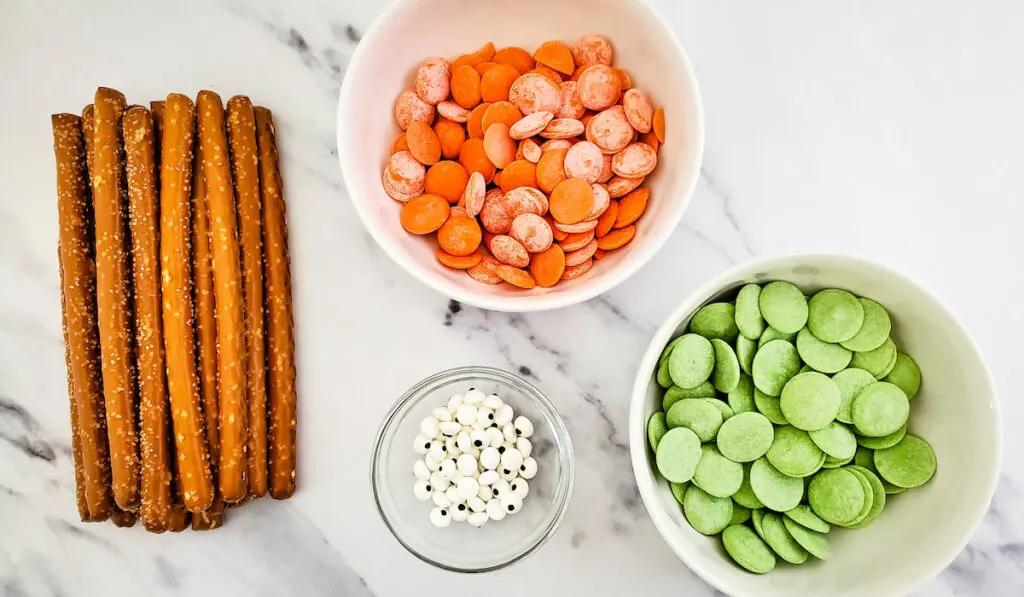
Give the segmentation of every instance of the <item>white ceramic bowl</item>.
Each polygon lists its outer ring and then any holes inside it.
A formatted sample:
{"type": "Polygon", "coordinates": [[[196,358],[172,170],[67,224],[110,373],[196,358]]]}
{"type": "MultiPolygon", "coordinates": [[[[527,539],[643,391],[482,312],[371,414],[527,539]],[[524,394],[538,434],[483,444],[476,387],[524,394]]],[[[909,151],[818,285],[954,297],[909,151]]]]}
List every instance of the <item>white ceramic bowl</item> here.
{"type": "Polygon", "coordinates": [[[656,333],[642,361],[633,387],[629,436],[632,464],[641,495],[658,531],[682,561],[710,584],[733,597],[790,597],[798,595],[841,597],[890,596],[906,594],[945,568],[964,547],[985,514],[996,485],[1001,455],[1001,424],[995,387],[977,345],[955,316],[930,293],[901,274],[871,261],[840,255],[795,255],[755,259],[735,266],[699,288],[681,303],[656,333]],[[657,361],[666,343],[685,329],[695,309],[746,283],[787,279],[809,292],[829,287],[841,288],[879,301],[890,312],[896,343],[918,362],[924,379],[920,393],[913,399],[910,430],[931,442],[938,460],[937,474],[926,486],[891,498],[879,519],[860,531],[836,529],[829,536],[832,549],[829,561],[811,561],[799,567],[781,563],[767,575],[750,574],[731,562],[717,538],[706,537],[691,528],[665,482],[657,473],[646,439],[646,422],[663,395],[653,376],[657,361]]]}
{"type": "Polygon", "coordinates": [[[699,176],[703,145],[703,116],[697,83],[683,48],[664,20],[644,0],[516,0],[513,10],[497,10],[498,3],[457,0],[398,0],[391,5],[360,42],[349,64],[340,94],[337,130],[338,155],[344,178],[357,213],[378,244],[404,269],[439,292],[470,305],[496,310],[522,312],[559,308],[587,300],[620,284],[650,259],[676,227],[687,206],[699,176]],[[381,186],[382,167],[399,132],[393,113],[394,98],[411,86],[416,67],[431,56],[451,57],[474,51],[490,39],[498,47],[514,45],[533,50],[542,42],[556,38],[570,43],[591,32],[605,35],[614,44],[615,64],[628,70],[634,85],[647,91],[657,105],[665,107],[667,140],[659,151],[659,167],[647,181],[652,197],[631,244],[598,262],[587,275],[552,288],[526,291],[477,283],[463,272],[449,270],[436,262],[434,241],[406,233],[399,224],[400,204],[387,196],[381,186]]]}

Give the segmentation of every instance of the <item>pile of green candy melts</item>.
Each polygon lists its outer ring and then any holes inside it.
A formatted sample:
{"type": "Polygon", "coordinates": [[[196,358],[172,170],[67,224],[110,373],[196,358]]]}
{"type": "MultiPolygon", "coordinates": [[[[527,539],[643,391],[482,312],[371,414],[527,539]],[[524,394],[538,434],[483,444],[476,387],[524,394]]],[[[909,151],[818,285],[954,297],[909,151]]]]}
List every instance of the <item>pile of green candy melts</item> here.
{"type": "Polygon", "coordinates": [[[906,432],[911,402],[921,386],[921,373],[913,358],[899,351],[891,336],[890,315],[880,303],[837,289],[825,289],[808,298],[799,287],[786,281],[743,285],[733,301],[708,303],[693,315],[688,332],[668,343],[658,363],[657,382],[666,389],[661,409],[648,420],[648,439],[658,467],[692,527],[703,535],[720,535],[726,552],[740,567],[755,573],[768,573],[779,559],[800,565],[811,557],[828,559],[831,525],[852,529],[866,527],[882,513],[887,497],[926,484],[936,472],[936,456],[927,441],[906,432]]]}

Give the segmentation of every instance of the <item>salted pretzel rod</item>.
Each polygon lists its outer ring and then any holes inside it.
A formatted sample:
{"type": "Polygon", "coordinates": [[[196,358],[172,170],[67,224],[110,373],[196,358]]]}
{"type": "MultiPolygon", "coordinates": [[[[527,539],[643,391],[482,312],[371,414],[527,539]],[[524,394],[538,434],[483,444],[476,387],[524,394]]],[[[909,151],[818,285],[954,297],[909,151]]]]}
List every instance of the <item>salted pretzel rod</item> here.
{"type": "Polygon", "coordinates": [[[246,447],[248,438],[246,396],[246,354],[244,330],[244,314],[236,214],[228,151],[223,104],[220,97],[212,91],[200,91],[197,98],[199,140],[203,153],[203,170],[206,186],[212,252],[217,324],[220,424],[219,485],[223,499],[230,503],[243,499],[248,492],[246,447]]]}
{"type": "Polygon", "coordinates": [[[111,516],[111,519],[116,527],[126,528],[133,527],[137,520],[138,516],[136,512],[127,510],[123,510],[116,507],[111,516]]]}
{"type": "MultiPolygon", "coordinates": [[[[179,532],[188,527],[190,518],[188,511],[183,504],[181,484],[178,469],[175,441],[173,435],[173,426],[168,416],[168,448],[171,458],[171,501],[168,530],[174,532],[179,532]]],[[[158,185],[159,184],[160,161],[162,150],[162,139],[163,121],[165,109],[165,101],[159,100],[150,102],[150,109],[154,125],[154,140],[156,148],[155,154],[156,158],[158,185]]]]}
{"type": "Polygon", "coordinates": [[[141,502],[140,515],[145,528],[152,532],[164,532],[169,524],[171,496],[170,491],[171,479],[167,388],[164,355],[160,272],[158,194],[153,120],[149,110],[143,107],[128,108],[122,120],[125,147],[129,202],[128,207],[132,255],[135,338],[139,391],[141,478],[141,502]]]}
{"type": "Polygon", "coordinates": [[[209,530],[223,525],[224,502],[220,495],[216,465],[219,461],[219,426],[217,352],[217,345],[212,260],[206,199],[205,178],[202,171],[203,155],[201,144],[196,143],[193,171],[192,204],[193,274],[198,370],[200,381],[200,396],[203,409],[214,484],[214,501],[207,510],[195,513],[192,518],[192,530],[209,530]]]}
{"type": "Polygon", "coordinates": [[[207,509],[213,501],[213,486],[205,435],[205,427],[199,400],[192,321],[191,238],[190,212],[193,144],[194,140],[195,108],[191,99],[179,94],[169,94],[166,101],[161,158],[160,224],[160,249],[162,269],[163,331],[170,399],[178,467],[185,507],[194,512],[207,509]]]}
{"type": "Polygon", "coordinates": [[[90,162],[90,173],[95,219],[97,302],[103,381],[114,498],[118,507],[130,511],[139,505],[139,468],[135,402],[135,385],[131,336],[130,273],[126,240],[124,160],[121,119],[126,107],[125,95],[113,89],[100,87],[96,92],[94,101],[93,156],[90,162]]]}
{"type": "MultiPolygon", "coordinates": [[[[74,413],[72,418],[73,448],[81,452],[82,488],[90,522],[108,519],[113,509],[110,467],[101,371],[99,331],[97,326],[96,283],[92,244],[93,233],[88,193],[85,145],[81,117],[69,114],[59,114],[52,117],[57,180],[61,282],[69,372],[70,400],[74,413]]],[[[91,108],[86,108],[85,113],[91,117],[91,108]]]]}
{"type": "Polygon", "coordinates": [[[65,349],[65,355],[70,413],[73,464],[75,476],[76,498],[76,504],[81,522],[92,522],[86,498],[85,489],[84,464],[82,459],[81,444],[79,436],[80,431],[75,397],[70,347],[67,323],[66,302],[63,289],[65,282],[60,246],[58,241],[58,263],[60,276],[62,320],[62,332],[65,349]]]}
{"type": "Polygon", "coordinates": [[[256,107],[254,111],[257,133],[258,158],[263,216],[264,275],[266,308],[269,391],[269,492],[275,499],[285,499],[294,493],[296,481],[296,398],[294,340],[289,253],[286,215],[272,113],[266,108],[256,107]]]}
{"type": "Polygon", "coordinates": [[[260,497],[267,492],[267,456],[266,359],[264,329],[264,314],[261,206],[256,134],[252,103],[247,96],[234,96],[227,102],[227,126],[233,178],[237,197],[237,215],[242,271],[243,295],[245,303],[245,332],[247,356],[248,446],[248,466],[249,496],[260,497]]]}

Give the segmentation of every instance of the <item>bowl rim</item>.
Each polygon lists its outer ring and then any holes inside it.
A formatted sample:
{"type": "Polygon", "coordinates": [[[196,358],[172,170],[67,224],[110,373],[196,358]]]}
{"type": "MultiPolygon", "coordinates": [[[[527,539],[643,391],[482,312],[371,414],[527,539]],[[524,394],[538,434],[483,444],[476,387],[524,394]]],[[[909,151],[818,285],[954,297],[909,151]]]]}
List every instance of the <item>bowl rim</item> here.
{"type": "Polygon", "coordinates": [[[643,409],[654,365],[664,347],[680,322],[695,311],[707,298],[716,296],[739,271],[769,267],[780,261],[799,259],[839,259],[882,270],[903,280],[934,302],[939,309],[943,310],[963,333],[971,350],[978,355],[984,377],[993,391],[992,410],[995,422],[994,463],[986,483],[987,500],[983,509],[979,509],[970,525],[943,558],[938,558],[928,571],[902,590],[910,593],[943,571],[965,547],[976,532],[990,506],[998,481],[1002,465],[1003,435],[1001,412],[998,393],[991,371],[977,342],[962,321],[948,305],[932,292],[901,271],[864,256],[845,253],[823,252],[767,254],[735,263],[689,293],[671,312],[654,333],[641,361],[634,379],[630,406],[629,425],[630,459],[634,475],[644,506],[662,539],[685,565],[713,587],[730,595],[742,597],[725,577],[717,576],[704,567],[699,560],[682,547],[687,542],[668,537],[667,528],[676,526],[661,509],[655,494],[658,489],[656,477],[648,472],[646,434],[646,414],[643,409]]]}
{"type": "Polygon", "coordinates": [[[494,296],[480,294],[431,272],[403,254],[382,226],[377,225],[363,202],[357,200],[349,181],[353,179],[354,160],[342,143],[342,119],[354,95],[351,79],[356,68],[361,62],[369,41],[377,38],[384,23],[395,13],[412,5],[430,0],[394,0],[366,31],[348,63],[339,93],[336,122],[336,141],[337,153],[348,197],[361,221],[379,247],[405,271],[440,294],[468,305],[494,311],[526,313],[562,308],[587,301],[611,290],[632,276],[651,260],[676,230],[693,197],[702,169],[705,140],[705,124],[702,96],[694,68],[683,45],[662,14],[654,8],[650,0],[629,0],[648,11],[670,41],[691,87],[695,116],[694,122],[688,123],[696,137],[696,151],[689,155],[694,170],[683,182],[681,206],[669,215],[670,220],[661,233],[651,237],[643,244],[632,249],[631,259],[612,268],[591,285],[577,288],[569,288],[562,292],[542,295],[526,293],[520,295],[494,296]]]}
{"type": "Polygon", "coordinates": [[[383,523],[395,539],[410,553],[423,562],[447,571],[470,574],[484,573],[504,569],[531,556],[552,538],[567,513],[575,486],[575,455],[569,431],[562,416],[546,394],[529,381],[518,375],[491,366],[471,365],[443,370],[426,377],[409,387],[387,412],[376,433],[372,450],[369,472],[371,489],[376,510],[383,523]],[[422,391],[442,382],[449,383],[465,377],[481,375],[491,376],[506,384],[522,386],[529,398],[537,402],[553,421],[555,442],[559,452],[559,460],[565,463],[564,472],[557,485],[564,490],[553,504],[555,512],[543,533],[530,545],[511,558],[494,564],[478,567],[463,567],[446,564],[426,556],[410,545],[391,521],[383,508],[377,476],[377,472],[380,467],[385,434],[398,416],[422,398],[422,391]]]}

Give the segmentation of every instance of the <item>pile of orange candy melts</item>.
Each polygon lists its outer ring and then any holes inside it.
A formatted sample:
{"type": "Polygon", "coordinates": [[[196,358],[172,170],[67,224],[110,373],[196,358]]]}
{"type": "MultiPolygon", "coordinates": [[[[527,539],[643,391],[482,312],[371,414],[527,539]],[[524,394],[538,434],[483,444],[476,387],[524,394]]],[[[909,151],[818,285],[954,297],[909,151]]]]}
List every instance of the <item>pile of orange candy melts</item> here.
{"type": "Polygon", "coordinates": [[[655,108],[646,93],[632,86],[628,73],[612,65],[613,49],[607,38],[587,34],[571,48],[560,41],[545,42],[532,54],[517,46],[495,50],[493,42],[451,61],[431,57],[418,68],[413,87],[398,95],[394,114],[402,131],[383,170],[382,183],[387,195],[403,203],[399,220],[406,231],[420,235],[437,234],[437,261],[488,285],[505,282],[519,288],[550,287],[586,274],[596,260],[632,241],[636,222],[646,209],[650,191],[642,183],[657,165],[657,151],[664,138],[664,110],[655,108]]]}

